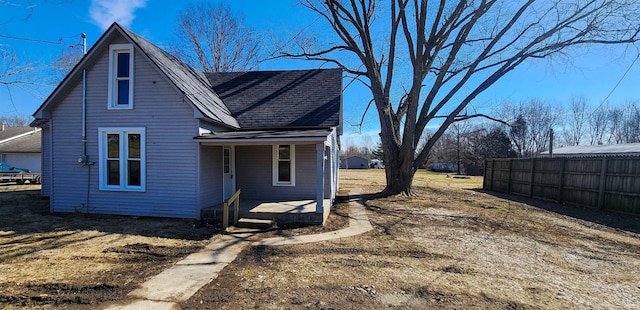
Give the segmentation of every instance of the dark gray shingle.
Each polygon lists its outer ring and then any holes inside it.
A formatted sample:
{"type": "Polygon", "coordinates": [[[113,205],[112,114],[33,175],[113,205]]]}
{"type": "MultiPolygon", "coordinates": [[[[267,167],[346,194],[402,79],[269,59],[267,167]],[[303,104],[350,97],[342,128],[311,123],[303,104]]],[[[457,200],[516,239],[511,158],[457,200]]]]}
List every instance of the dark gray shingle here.
{"type": "Polygon", "coordinates": [[[171,81],[196,107],[203,115],[215,121],[237,128],[239,123],[231,116],[229,110],[218,96],[213,92],[211,85],[205,76],[203,72],[193,68],[155,45],[142,37],[119,25],[115,24],[131,41],[137,45],[140,49],[171,81]]]}
{"type": "Polygon", "coordinates": [[[228,107],[243,129],[252,128],[327,128],[340,126],[342,81],[342,69],[315,69],[308,70],[266,71],[215,73],[205,73],[215,91],[228,107]]]}

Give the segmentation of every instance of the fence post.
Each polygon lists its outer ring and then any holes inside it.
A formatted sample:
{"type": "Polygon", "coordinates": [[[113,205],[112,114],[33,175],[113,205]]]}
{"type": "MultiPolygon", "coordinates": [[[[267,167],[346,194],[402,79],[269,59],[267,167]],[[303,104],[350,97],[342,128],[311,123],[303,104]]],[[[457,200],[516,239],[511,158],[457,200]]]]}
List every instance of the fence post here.
{"type": "Polygon", "coordinates": [[[495,159],[492,159],[491,173],[490,186],[490,190],[493,191],[494,189],[495,170],[495,159]]]}
{"type": "Polygon", "coordinates": [[[534,180],[535,170],[535,158],[532,158],[531,161],[531,165],[530,174],[531,172],[530,178],[530,182],[529,197],[533,197],[534,180]]]}
{"type": "Polygon", "coordinates": [[[597,205],[599,209],[603,209],[604,207],[604,200],[606,185],[606,181],[608,166],[608,157],[603,157],[602,160],[601,167],[600,182],[598,198],[598,205],[597,205]]]}
{"type": "Polygon", "coordinates": [[[563,190],[564,186],[565,172],[566,158],[561,158],[561,163],[559,181],[557,202],[560,203],[563,201],[563,190]]]}
{"type": "Polygon", "coordinates": [[[238,225],[239,217],[239,194],[238,196],[234,202],[234,226],[236,226],[238,225]]]}
{"type": "Polygon", "coordinates": [[[512,177],[511,178],[512,172],[512,167],[514,159],[508,159],[508,167],[507,186],[507,194],[509,194],[511,193],[511,189],[512,177]]]}
{"type": "Polygon", "coordinates": [[[226,231],[228,227],[229,208],[228,202],[226,200],[223,205],[223,231],[226,231]]]}

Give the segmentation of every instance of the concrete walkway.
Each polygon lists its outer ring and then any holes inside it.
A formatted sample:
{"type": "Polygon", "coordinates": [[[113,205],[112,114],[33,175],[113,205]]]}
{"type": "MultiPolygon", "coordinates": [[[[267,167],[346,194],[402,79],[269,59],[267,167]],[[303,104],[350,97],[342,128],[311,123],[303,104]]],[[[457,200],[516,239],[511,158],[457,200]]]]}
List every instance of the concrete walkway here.
{"type": "Polygon", "coordinates": [[[235,259],[239,253],[249,245],[258,246],[269,246],[286,245],[317,242],[347,237],[361,234],[372,229],[362,202],[358,198],[349,201],[349,227],[334,231],[320,234],[289,237],[278,237],[265,239],[252,243],[248,239],[255,234],[248,232],[225,234],[213,241],[201,251],[191,254],[172,267],[153,277],[128,294],[128,299],[106,307],[107,310],[129,310],[156,309],[161,310],[180,309],[177,303],[188,299],[202,287],[217,277],[220,271],[235,259]]]}

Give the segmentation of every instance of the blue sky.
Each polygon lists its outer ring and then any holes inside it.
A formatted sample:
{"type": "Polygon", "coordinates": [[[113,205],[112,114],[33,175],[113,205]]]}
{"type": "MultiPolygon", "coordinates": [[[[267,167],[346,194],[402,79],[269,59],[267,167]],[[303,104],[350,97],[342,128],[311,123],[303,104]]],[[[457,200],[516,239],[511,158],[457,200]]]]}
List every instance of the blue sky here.
{"type": "MultiPolygon", "coordinates": [[[[160,0],[13,0],[16,6],[0,6],[0,46],[10,47],[21,60],[31,62],[44,67],[57,58],[63,46],[81,43],[80,33],[86,33],[88,45],[92,45],[113,21],[117,21],[161,47],[166,47],[171,44],[177,12],[183,9],[190,1],[160,0]],[[62,44],[49,44],[38,41],[55,42],[62,44]],[[24,38],[29,40],[10,39],[6,37],[24,38]]],[[[635,48],[626,50],[620,47],[598,47],[578,51],[563,59],[539,60],[524,64],[476,99],[473,106],[486,113],[491,113],[494,108],[504,101],[519,101],[537,98],[562,104],[574,96],[584,96],[592,103],[598,104],[610,94],[609,101],[615,104],[640,99],[640,61],[633,62],[637,55],[635,48]]],[[[263,1],[241,0],[228,0],[232,9],[244,15],[246,25],[267,35],[275,34],[284,38],[294,35],[309,26],[322,27],[322,20],[293,0],[263,1]]],[[[373,108],[369,114],[361,133],[350,124],[358,123],[370,96],[360,87],[352,87],[346,90],[344,99],[345,139],[375,143],[379,126],[373,108]]],[[[17,88],[10,88],[0,85],[0,115],[30,116],[53,88],[47,88],[34,91],[40,95],[35,96],[17,88]]],[[[271,60],[261,64],[259,70],[319,67],[317,63],[287,60],[271,60]]]]}

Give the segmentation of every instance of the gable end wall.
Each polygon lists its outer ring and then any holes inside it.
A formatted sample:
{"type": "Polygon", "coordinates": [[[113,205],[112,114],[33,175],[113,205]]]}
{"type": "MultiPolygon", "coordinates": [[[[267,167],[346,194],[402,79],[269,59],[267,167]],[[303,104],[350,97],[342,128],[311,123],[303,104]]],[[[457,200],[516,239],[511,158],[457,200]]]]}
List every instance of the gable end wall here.
{"type": "MultiPolygon", "coordinates": [[[[199,217],[196,167],[197,163],[198,145],[192,140],[198,133],[198,122],[193,116],[193,110],[157,70],[139,51],[135,51],[134,88],[134,110],[107,110],[108,46],[101,53],[99,59],[87,70],[87,156],[97,164],[90,166],[80,166],[76,160],[82,153],[82,87],[81,80],[51,111],[52,156],[51,165],[53,187],[52,212],[79,212],[187,218],[199,217]],[[98,131],[99,127],[144,127],[146,131],[146,192],[103,191],[99,190],[98,143],[98,131]]],[[[124,43],[122,38],[110,43],[124,43]]]]}

